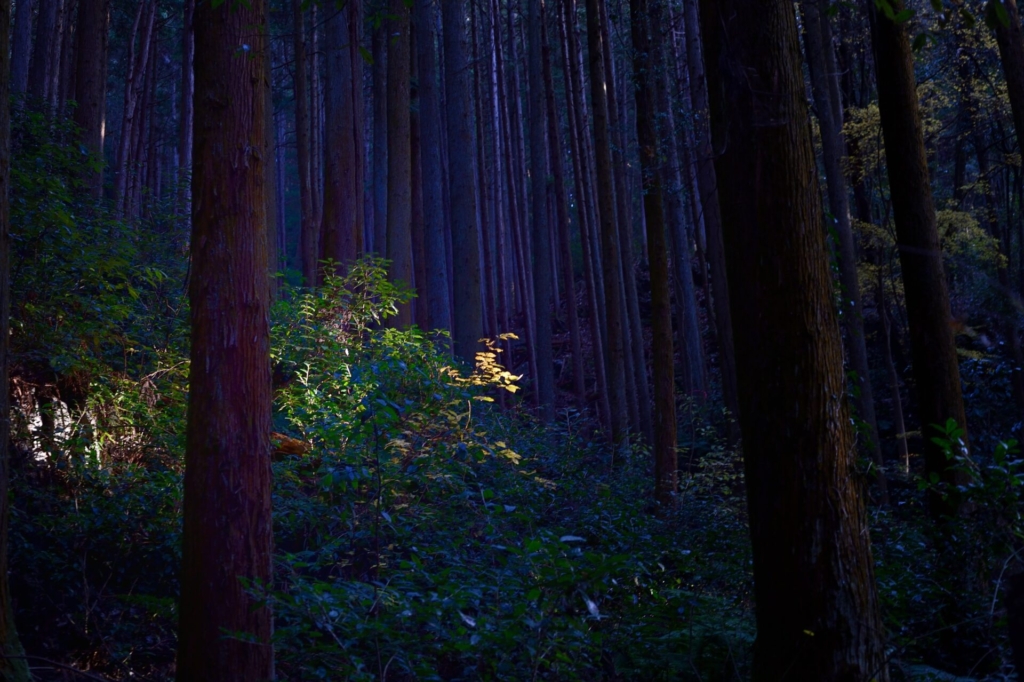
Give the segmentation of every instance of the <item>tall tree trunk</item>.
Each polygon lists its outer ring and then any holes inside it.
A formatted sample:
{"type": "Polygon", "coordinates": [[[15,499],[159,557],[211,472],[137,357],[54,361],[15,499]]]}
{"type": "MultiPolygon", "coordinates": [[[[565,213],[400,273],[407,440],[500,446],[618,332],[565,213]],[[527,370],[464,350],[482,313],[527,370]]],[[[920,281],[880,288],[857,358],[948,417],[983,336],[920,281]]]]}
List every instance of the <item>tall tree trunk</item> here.
{"type": "Polygon", "coordinates": [[[754,647],[753,680],[887,680],[886,654],[864,506],[855,483],[854,439],[845,403],[842,343],[834,305],[800,59],[795,9],[789,0],[702,0],[706,63],[708,67],[716,158],[735,336],[743,443],[754,566],[757,637],[754,647]]]}
{"type": "Polygon", "coordinates": [[[442,5],[444,56],[444,75],[446,80],[447,102],[446,120],[449,163],[449,182],[451,197],[451,230],[452,242],[454,350],[459,357],[472,362],[478,348],[483,329],[479,234],[477,223],[475,153],[476,146],[473,119],[473,101],[470,68],[466,44],[466,30],[467,6],[465,0],[449,0],[442,5]]]}
{"type": "Polygon", "coordinates": [[[39,8],[35,28],[35,37],[29,71],[28,90],[31,97],[39,101],[49,101],[55,71],[57,66],[54,62],[57,53],[55,46],[60,40],[58,29],[62,0],[39,0],[39,8]]]}
{"type": "MultiPolygon", "coordinates": [[[[739,402],[736,384],[736,361],[733,345],[732,321],[730,317],[730,300],[721,223],[721,206],[708,121],[708,82],[704,76],[707,65],[701,52],[701,25],[698,16],[698,0],[685,0],[684,9],[686,43],[692,105],[694,110],[697,176],[706,235],[708,267],[710,274],[713,313],[718,348],[723,397],[727,408],[737,417],[739,402]]],[[[735,427],[729,429],[736,436],[735,427]]]]}
{"type": "Polygon", "coordinates": [[[650,396],[647,378],[643,336],[636,286],[636,269],[633,256],[633,234],[628,176],[629,170],[624,151],[626,144],[618,93],[606,0],[600,0],[602,41],[605,47],[603,54],[609,127],[612,150],[613,182],[615,188],[617,231],[619,241],[623,307],[623,330],[625,349],[624,355],[627,392],[633,430],[649,443],[653,442],[650,396]]]}
{"type": "Polygon", "coordinates": [[[591,237],[595,230],[591,218],[594,204],[591,200],[591,168],[586,155],[585,123],[582,113],[583,90],[578,65],[579,56],[572,10],[574,3],[570,0],[562,0],[559,27],[562,46],[561,57],[569,127],[570,144],[573,163],[573,175],[578,221],[586,282],[588,315],[596,378],[598,415],[605,429],[610,428],[610,413],[604,349],[603,325],[600,311],[604,309],[599,302],[602,285],[595,241],[591,237]]]}
{"type": "Polygon", "coordinates": [[[193,66],[195,46],[194,35],[194,24],[195,0],[184,0],[184,8],[182,38],[181,82],[182,82],[179,138],[178,142],[180,175],[178,181],[177,212],[181,215],[191,216],[191,197],[189,180],[192,168],[192,148],[194,113],[194,71],[193,66]]]}
{"type": "Polygon", "coordinates": [[[566,304],[566,312],[570,335],[574,394],[581,405],[585,402],[584,367],[572,255],[568,203],[566,194],[563,145],[553,82],[551,58],[551,41],[547,35],[547,21],[543,27],[543,64],[547,121],[547,132],[550,145],[550,158],[557,224],[558,247],[560,252],[560,267],[566,304]]]}
{"type": "MultiPolygon", "coordinates": [[[[267,269],[270,301],[275,301],[278,296],[279,282],[277,277],[279,256],[277,238],[278,228],[278,196],[275,187],[278,172],[276,149],[277,145],[273,90],[273,59],[271,47],[271,37],[268,32],[263,58],[265,60],[264,91],[265,100],[264,115],[265,153],[263,157],[265,166],[264,189],[266,221],[267,269]]],[[[156,135],[153,136],[154,145],[156,135]]]]}
{"type": "MultiPolygon", "coordinates": [[[[389,0],[389,32],[391,36],[387,56],[387,84],[389,99],[387,118],[388,126],[387,237],[387,257],[391,262],[390,279],[408,286],[413,286],[412,240],[411,231],[412,211],[410,113],[410,11],[404,0],[389,0]]],[[[412,324],[411,303],[400,305],[395,321],[396,327],[405,328],[412,324]]]]}
{"type": "MultiPolygon", "coordinates": [[[[311,12],[311,24],[309,61],[310,69],[310,166],[312,214],[313,231],[319,236],[323,218],[324,176],[323,172],[324,150],[324,98],[321,62],[321,33],[324,25],[320,17],[320,5],[316,3],[309,5],[311,12]]],[[[318,240],[317,256],[322,251],[318,240]]]]}
{"type": "Polygon", "coordinates": [[[274,679],[270,608],[248,595],[249,586],[272,586],[272,544],[270,434],[272,401],[269,345],[265,181],[265,78],[265,0],[249,0],[245,7],[199,3],[196,8],[196,84],[194,198],[190,300],[192,328],[185,481],[183,543],[176,679],[180,682],[242,682],[274,679]],[[251,45],[256,58],[238,59],[239,45],[251,45]]]}
{"type": "Polygon", "coordinates": [[[882,275],[882,269],[879,265],[876,292],[876,307],[882,323],[883,336],[882,340],[883,356],[888,375],[892,404],[892,416],[897,436],[901,462],[904,474],[910,474],[910,461],[904,417],[900,392],[900,380],[894,361],[892,351],[892,340],[890,315],[886,300],[882,275]]]}
{"type": "Polygon", "coordinates": [[[415,0],[415,19],[421,131],[421,147],[429,152],[421,155],[422,187],[424,222],[424,250],[431,255],[425,262],[427,319],[429,329],[451,329],[451,324],[444,229],[444,213],[442,185],[444,178],[439,150],[442,145],[442,128],[437,67],[436,34],[436,12],[432,0],[415,0]]]}
{"type": "MultiPolygon", "coordinates": [[[[879,11],[872,2],[867,2],[871,25],[880,114],[896,233],[902,269],[916,388],[924,447],[926,474],[937,474],[942,481],[956,486],[958,480],[941,447],[931,440],[937,434],[934,425],[945,425],[950,418],[966,430],[966,423],[957,357],[951,325],[950,305],[927,163],[909,38],[904,24],[896,24],[879,11]]],[[[932,515],[941,516],[956,513],[958,504],[954,490],[950,496],[928,495],[932,515]]],[[[898,0],[892,3],[896,12],[902,11],[903,3],[898,0]]]]}
{"type": "Polygon", "coordinates": [[[115,176],[115,211],[118,216],[124,216],[130,207],[127,203],[130,184],[129,174],[134,172],[132,165],[132,143],[137,127],[136,114],[145,83],[156,9],[156,3],[152,1],[147,4],[140,4],[132,34],[132,40],[129,52],[129,69],[125,87],[125,92],[120,139],[115,176]],[[146,23],[141,24],[142,29],[137,52],[134,40],[140,26],[139,20],[144,14],[146,23]]]}
{"type": "Polygon", "coordinates": [[[299,233],[299,260],[305,285],[311,287],[315,285],[318,266],[318,229],[314,221],[311,182],[311,128],[307,74],[306,34],[303,10],[303,0],[292,0],[293,34],[295,115],[300,214],[299,233]]]}
{"type": "Polygon", "coordinates": [[[624,312],[620,293],[622,275],[612,171],[611,142],[609,128],[603,53],[607,46],[603,45],[598,0],[586,0],[587,30],[591,96],[593,111],[593,129],[598,202],[597,213],[599,217],[606,313],[606,373],[609,389],[610,425],[613,445],[619,450],[627,441],[627,421],[628,409],[626,389],[624,334],[624,312]]]}
{"type": "MultiPolygon", "coordinates": [[[[335,261],[343,274],[363,250],[363,222],[358,210],[357,196],[363,191],[357,184],[357,158],[353,60],[360,57],[353,50],[351,26],[356,5],[349,1],[342,9],[331,12],[325,24],[325,89],[324,201],[323,220],[320,231],[321,258],[335,261]]],[[[411,275],[406,281],[412,283],[411,275]]]]}
{"type": "Polygon", "coordinates": [[[65,0],[63,13],[59,65],[55,80],[54,92],[51,105],[59,112],[64,113],[66,109],[67,101],[74,98],[77,36],[77,15],[79,0],[65,0]]]}
{"type": "MultiPolygon", "coordinates": [[[[110,0],[80,0],[78,18],[78,39],[76,85],[75,99],[77,104],[74,114],[75,123],[81,128],[82,142],[97,161],[102,162],[104,142],[104,115],[105,111],[108,35],[110,0]]],[[[102,167],[89,172],[88,183],[95,200],[102,198],[103,182],[102,167]]]]}
{"type": "Polygon", "coordinates": [[[388,36],[386,27],[383,22],[373,30],[371,41],[372,56],[373,130],[373,151],[371,172],[373,207],[373,250],[381,257],[386,256],[387,222],[387,179],[388,175],[387,156],[387,140],[388,128],[387,124],[388,98],[386,74],[387,44],[388,36]]]}
{"type": "Polygon", "coordinates": [[[11,80],[10,87],[12,94],[21,95],[27,92],[32,51],[33,19],[35,0],[19,0],[16,5],[15,11],[13,44],[11,56],[11,80]]]}
{"type": "Polygon", "coordinates": [[[552,311],[552,257],[548,218],[548,182],[549,176],[547,159],[546,114],[543,77],[541,0],[528,0],[528,71],[531,199],[532,214],[531,219],[533,256],[534,307],[536,315],[536,333],[537,365],[535,369],[541,418],[548,423],[554,419],[554,384],[551,319],[552,311]]]}
{"type": "Polygon", "coordinates": [[[840,281],[842,287],[840,319],[846,333],[848,354],[856,388],[854,400],[858,415],[867,427],[865,450],[878,467],[878,486],[882,503],[887,505],[887,492],[865,340],[862,308],[847,186],[843,171],[844,144],[842,138],[841,106],[838,100],[838,89],[831,87],[825,46],[832,41],[825,0],[801,0],[800,5],[804,29],[804,39],[817,119],[819,124],[829,203],[838,240],[840,281]]]}
{"type": "Polygon", "coordinates": [[[656,127],[658,75],[656,63],[660,62],[660,45],[653,40],[652,22],[663,18],[661,0],[630,0],[630,10],[637,117],[637,130],[643,181],[643,191],[651,284],[652,352],[655,386],[654,412],[655,416],[654,464],[656,500],[663,505],[672,504],[677,485],[677,458],[674,359],[668,255],[663,199],[660,139],[664,139],[656,127]]]}
{"type": "Polygon", "coordinates": [[[10,455],[9,451],[11,422],[7,417],[10,413],[9,371],[11,354],[10,343],[11,274],[10,251],[11,242],[10,201],[11,170],[10,163],[11,140],[10,133],[10,82],[11,78],[10,43],[11,13],[10,0],[0,0],[0,414],[5,418],[0,418],[0,678],[5,682],[29,682],[31,677],[15,625],[14,612],[8,577],[8,531],[10,512],[10,455]]]}

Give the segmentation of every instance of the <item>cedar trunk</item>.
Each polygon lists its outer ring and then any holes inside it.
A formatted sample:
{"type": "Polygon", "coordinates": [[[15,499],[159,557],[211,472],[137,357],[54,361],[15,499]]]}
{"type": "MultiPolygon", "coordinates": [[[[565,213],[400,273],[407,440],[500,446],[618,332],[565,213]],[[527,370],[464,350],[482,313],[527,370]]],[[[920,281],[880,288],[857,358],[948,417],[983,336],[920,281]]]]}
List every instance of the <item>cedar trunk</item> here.
{"type": "MultiPolygon", "coordinates": [[[[77,34],[78,38],[77,69],[75,80],[75,99],[77,103],[74,113],[75,122],[81,129],[82,143],[97,160],[103,160],[103,128],[106,94],[108,31],[110,0],[80,0],[79,6],[77,34]]],[[[102,198],[102,168],[90,172],[88,181],[92,194],[97,200],[102,198]]]]}
{"type": "Polygon", "coordinates": [[[476,148],[473,119],[473,100],[470,67],[466,45],[466,29],[467,5],[465,0],[448,0],[442,4],[444,56],[444,73],[447,95],[446,112],[451,218],[450,228],[452,243],[454,351],[461,358],[472,361],[478,348],[483,329],[479,234],[477,223],[475,153],[476,148]]]}
{"type": "MultiPolygon", "coordinates": [[[[894,219],[904,286],[913,368],[924,447],[926,475],[937,474],[943,482],[955,485],[958,481],[941,447],[931,441],[938,434],[934,425],[944,426],[950,418],[966,430],[966,422],[955,343],[951,325],[950,305],[927,163],[909,38],[905,24],[897,24],[878,11],[873,2],[867,2],[871,23],[880,114],[894,219]]],[[[935,517],[955,513],[958,506],[955,495],[944,498],[934,493],[928,496],[930,508],[935,517]]],[[[902,11],[903,2],[892,2],[896,12],[902,11]]]]}
{"type": "Polygon", "coordinates": [[[304,0],[292,0],[293,23],[294,81],[297,158],[299,182],[300,221],[299,230],[299,260],[305,285],[311,287],[315,285],[318,259],[318,238],[317,227],[314,222],[311,180],[311,129],[307,73],[306,33],[302,5],[304,0]]]}
{"type": "Polygon", "coordinates": [[[269,344],[265,182],[265,91],[265,1],[251,0],[246,7],[199,3],[196,8],[196,92],[193,197],[192,263],[189,290],[192,326],[184,504],[183,552],[176,680],[180,682],[247,682],[274,678],[270,609],[249,594],[271,585],[272,547],[270,439],[271,419],[271,380],[269,344]],[[238,57],[239,45],[250,45],[255,57],[238,57]]]}
{"type": "Polygon", "coordinates": [[[854,439],[845,403],[842,343],[834,304],[800,58],[795,9],[789,0],[703,0],[705,62],[709,69],[710,100],[724,232],[734,329],[754,574],[757,628],[752,679],[756,682],[788,680],[887,681],[886,657],[864,506],[853,478],[855,467],[854,439]]]}
{"type": "MultiPolygon", "coordinates": [[[[387,82],[389,101],[387,116],[388,175],[387,184],[386,255],[391,262],[390,275],[391,280],[409,287],[413,286],[412,237],[412,181],[410,107],[410,11],[404,0],[390,0],[389,7],[390,40],[387,49],[387,82]]],[[[411,303],[399,305],[394,324],[400,328],[408,328],[412,323],[411,303]]]]}

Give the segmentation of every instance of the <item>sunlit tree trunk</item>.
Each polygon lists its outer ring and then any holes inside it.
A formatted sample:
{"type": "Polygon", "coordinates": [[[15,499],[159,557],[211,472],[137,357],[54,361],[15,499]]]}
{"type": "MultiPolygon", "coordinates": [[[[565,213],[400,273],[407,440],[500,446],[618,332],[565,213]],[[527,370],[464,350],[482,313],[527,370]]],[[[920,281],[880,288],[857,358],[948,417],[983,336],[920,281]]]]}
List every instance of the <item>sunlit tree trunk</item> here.
{"type": "Polygon", "coordinates": [[[855,483],[854,439],[845,403],[842,343],[834,304],[801,63],[794,4],[786,0],[703,0],[701,5],[716,157],[735,337],[740,411],[754,567],[754,589],[757,628],[752,679],[756,682],[785,680],[887,680],[886,654],[864,506],[855,483]]]}
{"type": "Polygon", "coordinates": [[[257,602],[248,591],[272,587],[271,468],[270,464],[271,384],[269,345],[265,181],[264,160],[267,156],[264,105],[266,2],[253,0],[245,5],[199,3],[196,8],[196,72],[194,196],[191,275],[189,289],[192,330],[184,494],[184,520],[176,679],[180,682],[248,682],[274,679],[270,607],[257,602]],[[249,45],[255,58],[238,57],[241,45],[249,45]]]}

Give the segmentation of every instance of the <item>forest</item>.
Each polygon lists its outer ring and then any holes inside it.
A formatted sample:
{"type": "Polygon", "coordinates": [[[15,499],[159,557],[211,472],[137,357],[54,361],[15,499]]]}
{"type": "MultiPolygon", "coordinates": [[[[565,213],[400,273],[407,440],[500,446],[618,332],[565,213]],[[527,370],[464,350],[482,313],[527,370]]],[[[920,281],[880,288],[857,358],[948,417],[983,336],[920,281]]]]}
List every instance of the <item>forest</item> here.
{"type": "Polygon", "coordinates": [[[1024,677],[1024,122],[1024,28],[1013,0],[0,0],[0,682],[190,682],[488,680],[755,682],[993,682],[1024,677]]]}

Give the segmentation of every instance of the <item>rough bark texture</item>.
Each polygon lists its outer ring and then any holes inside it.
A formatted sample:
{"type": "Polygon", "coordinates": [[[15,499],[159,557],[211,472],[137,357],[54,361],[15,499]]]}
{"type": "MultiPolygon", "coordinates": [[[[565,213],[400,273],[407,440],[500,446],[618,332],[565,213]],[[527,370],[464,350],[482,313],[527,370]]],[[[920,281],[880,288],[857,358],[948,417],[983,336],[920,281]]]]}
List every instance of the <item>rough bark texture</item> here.
{"type": "MultiPolygon", "coordinates": [[[[856,251],[852,229],[848,193],[843,168],[844,145],[842,137],[842,120],[836,116],[841,110],[840,103],[833,100],[833,91],[838,100],[838,90],[830,87],[826,44],[832,39],[824,0],[801,0],[805,44],[815,106],[814,110],[819,124],[831,219],[837,238],[841,291],[840,321],[845,330],[850,367],[855,374],[856,390],[854,400],[858,415],[867,427],[864,450],[879,468],[883,465],[864,332],[863,312],[858,279],[856,251]]],[[[882,499],[887,500],[885,477],[879,470],[878,482],[882,499]]]]}
{"type": "Polygon", "coordinates": [[[794,5],[787,0],[702,0],[712,119],[735,336],[743,443],[754,566],[757,637],[754,648],[753,681],[791,680],[882,681],[889,679],[865,511],[854,481],[854,441],[844,400],[842,343],[834,306],[801,65],[794,5]]]}
{"type": "Polygon", "coordinates": [[[192,327],[184,505],[183,553],[176,680],[180,682],[247,682],[274,678],[270,608],[255,604],[242,581],[249,581],[253,587],[270,584],[272,537],[270,484],[271,379],[269,345],[265,183],[265,69],[265,1],[251,0],[246,7],[199,3],[196,9],[196,82],[194,195],[190,297],[192,327]],[[243,45],[249,46],[254,58],[239,57],[243,45]],[[225,636],[225,630],[242,636],[225,636]]]}
{"type": "MultiPolygon", "coordinates": [[[[389,4],[389,35],[387,67],[388,106],[387,115],[388,176],[387,183],[387,257],[391,262],[390,279],[410,287],[413,283],[412,240],[412,181],[410,111],[410,11],[403,0],[392,0],[389,4]]],[[[406,328],[412,324],[411,303],[400,305],[394,322],[397,327],[406,328]]]]}
{"type": "Polygon", "coordinates": [[[548,219],[548,188],[549,172],[547,160],[546,117],[543,76],[542,43],[542,13],[540,0],[529,0],[527,24],[528,34],[528,71],[530,151],[531,216],[534,298],[537,366],[535,370],[535,379],[538,383],[539,413],[542,419],[549,422],[554,419],[554,379],[552,349],[552,256],[550,230],[548,219]]]}
{"type": "Polygon", "coordinates": [[[652,19],[661,16],[660,0],[630,0],[630,10],[636,107],[636,123],[642,173],[651,288],[652,359],[654,369],[654,443],[655,499],[664,506],[672,503],[677,484],[677,459],[674,358],[672,327],[671,294],[662,183],[660,137],[656,126],[658,67],[659,46],[652,40],[652,19]]]}
{"type": "Polygon", "coordinates": [[[9,41],[11,14],[10,0],[0,0],[0,679],[4,682],[28,682],[31,678],[15,625],[14,612],[8,577],[8,526],[10,511],[9,481],[10,407],[9,377],[10,359],[10,311],[11,305],[10,282],[10,181],[11,177],[10,158],[10,80],[9,41]]]}
{"type": "Polygon", "coordinates": [[[701,42],[698,0],[685,0],[684,13],[686,30],[687,63],[689,71],[692,106],[695,112],[695,162],[706,237],[706,251],[712,294],[712,307],[717,340],[723,397],[726,405],[735,417],[739,404],[736,382],[736,362],[733,344],[733,322],[730,317],[730,301],[721,223],[721,199],[718,193],[718,183],[708,122],[707,80],[705,74],[706,63],[701,51],[701,42]]]}
{"type": "Polygon", "coordinates": [[[623,322],[624,313],[620,294],[621,282],[620,258],[611,157],[611,147],[608,123],[608,105],[606,97],[603,51],[598,0],[587,0],[586,5],[590,82],[593,116],[593,131],[598,203],[597,208],[600,235],[606,316],[605,353],[606,375],[608,383],[611,435],[614,446],[618,449],[627,441],[627,408],[623,322]]]}
{"type": "Polygon", "coordinates": [[[425,265],[427,298],[425,302],[429,329],[450,329],[451,325],[444,227],[443,183],[444,179],[440,152],[443,140],[436,49],[436,12],[432,0],[415,0],[415,23],[420,110],[421,147],[429,152],[421,156],[422,196],[424,219],[424,249],[427,257],[425,265]]]}
{"type": "Polygon", "coordinates": [[[305,285],[312,286],[316,283],[316,274],[318,258],[318,238],[317,227],[314,222],[312,194],[310,157],[311,153],[309,100],[307,75],[306,30],[301,0],[292,0],[296,137],[299,187],[300,220],[299,231],[299,259],[305,285]]]}
{"type": "MultiPolygon", "coordinates": [[[[75,123],[81,128],[83,144],[97,160],[103,159],[103,127],[105,110],[107,63],[108,31],[110,0],[80,0],[77,33],[78,37],[77,66],[75,81],[75,98],[77,106],[74,112],[75,123]]],[[[102,195],[102,169],[90,173],[89,183],[93,196],[98,200],[102,195]]]]}
{"type": "Polygon", "coordinates": [[[472,362],[478,348],[483,329],[479,234],[477,221],[475,156],[476,144],[472,117],[473,105],[471,76],[466,44],[467,9],[465,0],[448,0],[442,4],[444,56],[444,72],[447,96],[446,118],[451,210],[451,234],[452,242],[454,350],[457,355],[472,362]]]}
{"type": "Polygon", "coordinates": [[[29,76],[29,68],[32,50],[32,32],[33,24],[34,0],[18,0],[15,11],[13,43],[11,57],[11,76],[10,89],[13,94],[20,95],[26,93],[29,76]]]}
{"type": "MultiPolygon", "coordinates": [[[[940,246],[923,136],[910,43],[905,24],[896,24],[881,14],[872,1],[867,3],[870,15],[879,106],[894,219],[904,286],[913,368],[924,447],[926,474],[936,473],[945,482],[955,484],[957,480],[941,447],[933,443],[931,437],[937,435],[934,425],[944,425],[950,418],[966,430],[966,423],[956,351],[951,324],[950,305],[940,246]]],[[[933,515],[947,515],[955,512],[958,505],[954,495],[945,500],[933,493],[928,499],[933,515]]],[[[902,11],[902,2],[892,2],[896,12],[902,11]]]]}

